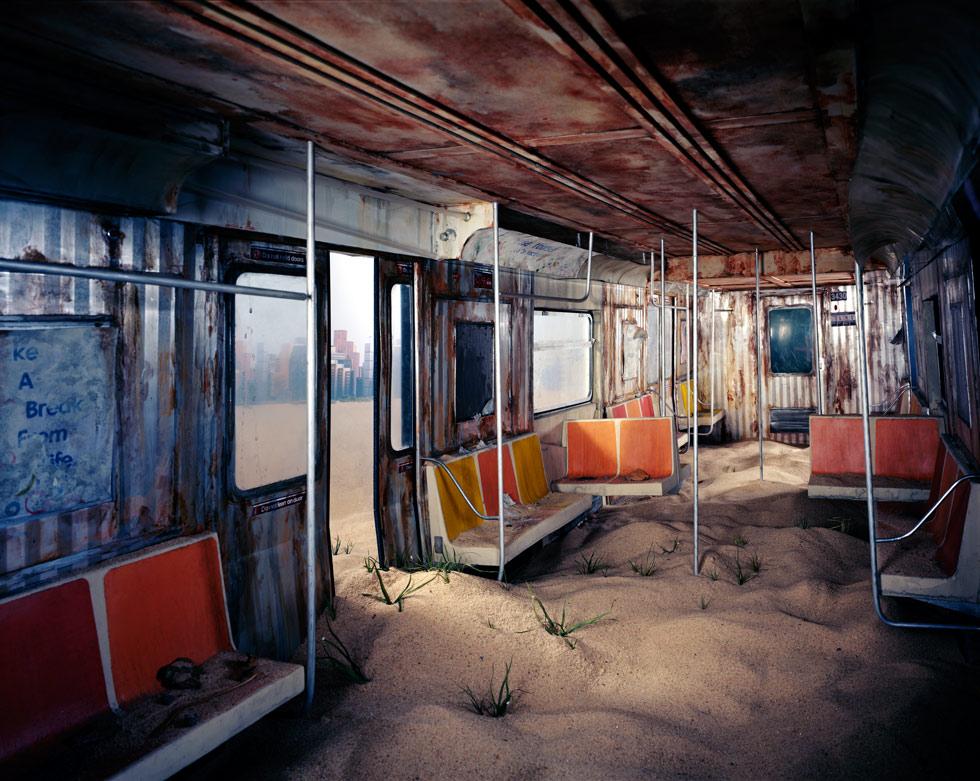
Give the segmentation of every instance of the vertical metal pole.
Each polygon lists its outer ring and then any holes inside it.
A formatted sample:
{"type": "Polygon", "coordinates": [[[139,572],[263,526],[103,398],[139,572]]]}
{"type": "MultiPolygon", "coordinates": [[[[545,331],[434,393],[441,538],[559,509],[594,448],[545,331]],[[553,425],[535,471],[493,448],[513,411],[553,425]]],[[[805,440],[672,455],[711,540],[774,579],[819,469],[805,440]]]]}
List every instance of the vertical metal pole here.
{"type": "MultiPolygon", "coordinates": [[[[500,334],[501,322],[499,252],[499,231],[498,202],[493,202],[493,280],[494,302],[494,368],[496,424],[497,498],[498,503],[499,557],[498,580],[503,582],[505,574],[505,531],[503,475],[503,420],[504,408],[502,392],[501,363],[501,338],[500,334]]],[[[590,255],[592,238],[590,233],[590,255]]]]}
{"type": "Polygon", "coordinates": [[[763,423],[763,405],[762,394],[763,390],[762,375],[761,328],[760,264],[759,250],[755,249],[755,324],[757,371],[757,418],[759,445],[759,479],[764,481],[764,446],[763,423]]]}
{"type": "MultiPolygon", "coordinates": [[[[666,412],[665,358],[665,338],[666,310],[665,259],[665,245],[663,237],[660,243],[660,284],[661,288],[660,299],[659,321],[660,325],[660,387],[659,391],[660,401],[660,416],[664,417],[666,412]]],[[[672,427],[676,424],[672,423],[672,427]]]]}
{"type": "MultiPolygon", "coordinates": [[[[715,390],[715,376],[716,372],[715,355],[715,327],[717,291],[710,291],[712,305],[711,314],[709,353],[710,397],[709,398],[709,414],[714,416],[715,390]]],[[[712,429],[714,425],[712,422],[712,429]]]]}
{"type": "Polygon", "coordinates": [[[419,550],[421,555],[431,555],[433,551],[426,551],[430,544],[430,538],[422,539],[422,495],[423,487],[421,437],[422,420],[421,397],[421,367],[420,354],[421,348],[420,337],[422,274],[422,261],[416,261],[413,266],[412,308],[413,372],[413,433],[415,464],[415,498],[416,526],[419,536],[419,550]]]}
{"type": "Polygon", "coordinates": [[[820,348],[820,327],[821,319],[819,315],[819,302],[817,297],[815,253],[813,232],[809,231],[811,269],[811,284],[813,304],[813,339],[815,376],[817,388],[817,405],[818,414],[824,414],[824,390],[821,370],[822,360],[820,348]]]}
{"type": "Polygon", "coordinates": [[[316,512],[315,482],[316,448],[316,347],[315,232],[315,166],[314,145],[312,141],[307,141],[307,196],[306,303],[306,386],[307,418],[306,437],[307,441],[306,458],[306,547],[307,653],[305,675],[305,705],[308,713],[312,707],[315,683],[316,643],[316,512]]]}
{"type": "Polygon", "coordinates": [[[691,362],[693,369],[693,391],[692,406],[694,410],[693,445],[693,545],[694,555],[693,572],[695,576],[699,575],[699,490],[698,486],[699,468],[697,412],[698,394],[698,245],[697,209],[692,212],[693,227],[692,238],[693,250],[692,254],[693,270],[693,342],[691,362]]]}
{"type": "Polygon", "coordinates": [[[688,396],[686,405],[688,422],[687,430],[689,441],[692,435],[692,412],[691,393],[692,361],[690,353],[691,347],[691,323],[692,319],[691,308],[691,286],[689,282],[685,287],[685,312],[686,316],[685,325],[685,346],[689,347],[688,376],[688,396]]]}
{"type": "Polygon", "coordinates": [[[861,407],[864,440],[867,510],[872,586],[872,594],[876,611],[881,619],[885,620],[880,609],[880,578],[877,558],[876,529],[876,510],[874,496],[872,465],[870,421],[869,372],[868,368],[863,287],[863,271],[859,262],[855,259],[855,276],[857,315],[859,330],[859,344],[861,407]]]}

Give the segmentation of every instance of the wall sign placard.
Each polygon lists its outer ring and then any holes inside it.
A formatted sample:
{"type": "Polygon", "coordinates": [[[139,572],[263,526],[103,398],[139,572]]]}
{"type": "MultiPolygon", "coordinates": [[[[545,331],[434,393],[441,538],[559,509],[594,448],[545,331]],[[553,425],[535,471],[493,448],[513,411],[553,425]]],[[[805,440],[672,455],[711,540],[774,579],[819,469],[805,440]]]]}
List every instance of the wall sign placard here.
{"type": "Polygon", "coordinates": [[[113,472],[116,423],[115,379],[116,329],[98,323],[62,321],[57,323],[0,324],[0,522],[75,510],[113,499],[113,472]]]}
{"type": "Polygon", "coordinates": [[[831,327],[853,326],[857,326],[856,312],[851,311],[849,312],[837,312],[831,313],[831,327]]]}

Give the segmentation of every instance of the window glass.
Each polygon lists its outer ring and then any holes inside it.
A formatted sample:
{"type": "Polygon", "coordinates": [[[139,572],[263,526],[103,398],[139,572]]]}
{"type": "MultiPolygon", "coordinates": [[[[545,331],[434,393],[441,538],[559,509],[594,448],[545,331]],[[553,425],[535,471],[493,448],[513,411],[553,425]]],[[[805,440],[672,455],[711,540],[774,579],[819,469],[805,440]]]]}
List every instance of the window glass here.
{"type": "Polygon", "coordinates": [[[460,422],[494,413],[493,352],[493,325],[489,323],[457,322],[455,329],[456,359],[455,384],[455,421],[460,422]]]}
{"type": "Polygon", "coordinates": [[[391,363],[390,392],[391,429],[390,434],[391,446],[393,450],[400,451],[413,446],[414,407],[413,388],[414,376],[412,287],[407,284],[396,284],[390,290],[391,316],[391,363]]]}
{"type": "Polygon", "coordinates": [[[592,316],[587,313],[536,310],[534,314],[533,333],[533,394],[534,411],[538,413],[586,402],[592,399],[592,316]]]}
{"type": "Polygon", "coordinates": [[[951,317],[956,327],[956,342],[951,347],[952,366],[954,375],[954,401],[957,414],[964,423],[971,425],[971,415],[969,385],[969,371],[967,363],[968,337],[970,327],[967,307],[962,303],[951,304],[951,317]]]}
{"type": "MultiPolygon", "coordinates": [[[[240,295],[235,298],[234,327],[235,378],[234,387],[235,419],[235,483],[242,490],[270,484],[306,474],[306,319],[305,302],[240,295]]],[[[249,272],[238,276],[237,284],[305,293],[305,278],[249,272]]]]}
{"type": "Polygon", "coordinates": [[[772,374],[809,374],[813,372],[813,347],[812,316],[810,307],[789,307],[769,310],[769,341],[771,370],[772,374]]]}

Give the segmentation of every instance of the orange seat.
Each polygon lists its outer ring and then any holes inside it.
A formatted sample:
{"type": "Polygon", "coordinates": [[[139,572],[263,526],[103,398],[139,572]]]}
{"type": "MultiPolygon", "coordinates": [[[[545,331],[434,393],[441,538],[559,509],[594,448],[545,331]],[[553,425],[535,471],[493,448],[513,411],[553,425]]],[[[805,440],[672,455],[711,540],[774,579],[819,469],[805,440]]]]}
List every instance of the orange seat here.
{"type": "Polygon", "coordinates": [[[221,651],[231,649],[216,539],[206,538],[159,554],[138,559],[109,569],[105,576],[105,598],[113,676],[118,702],[124,703],[161,688],[156,678],[156,670],[179,657],[188,657],[199,664],[221,651]]]}
{"type": "Polygon", "coordinates": [[[615,477],[619,472],[617,440],[617,423],[613,420],[567,421],[567,451],[568,455],[567,478],[572,479],[594,478],[603,479],[615,477]]]}
{"type": "Polygon", "coordinates": [[[673,459],[672,444],[674,435],[672,421],[668,418],[650,418],[624,421],[620,424],[620,475],[628,476],[638,471],[645,473],[651,478],[665,478],[671,476],[673,469],[673,459]]]}

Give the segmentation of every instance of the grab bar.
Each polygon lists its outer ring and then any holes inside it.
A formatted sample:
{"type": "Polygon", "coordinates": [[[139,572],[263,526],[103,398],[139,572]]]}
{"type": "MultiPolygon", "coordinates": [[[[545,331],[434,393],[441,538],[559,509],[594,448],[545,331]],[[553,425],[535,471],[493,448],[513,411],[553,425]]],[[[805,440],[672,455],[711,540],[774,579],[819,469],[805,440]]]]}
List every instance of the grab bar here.
{"type": "Polygon", "coordinates": [[[474,515],[486,521],[495,521],[499,523],[500,519],[499,515],[497,516],[490,516],[482,514],[476,509],[451,471],[445,463],[438,459],[427,457],[420,457],[420,461],[427,463],[431,463],[442,469],[448,476],[474,515]]]}
{"type": "Polygon", "coordinates": [[[879,406],[874,410],[877,414],[886,415],[893,411],[901,402],[904,395],[912,392],[912,387],[910,383],[905,383],[898,389],[897,396],[890,402],[879,406]]]}
{"type": "Polygon", "coordinates": [[[897,537],[881,538],[876,538],[874,543],[894,543],[909,538],[924,525],[940,506],[952,493],[960,484],[966,481],[980,478],[980,473],[972,473],[961,477],[955,481],[916,524],[911,530],[897,537]]]}

